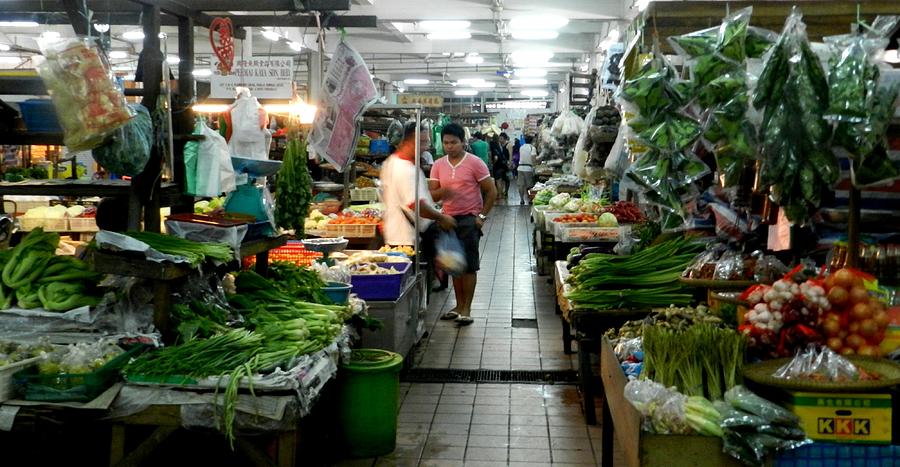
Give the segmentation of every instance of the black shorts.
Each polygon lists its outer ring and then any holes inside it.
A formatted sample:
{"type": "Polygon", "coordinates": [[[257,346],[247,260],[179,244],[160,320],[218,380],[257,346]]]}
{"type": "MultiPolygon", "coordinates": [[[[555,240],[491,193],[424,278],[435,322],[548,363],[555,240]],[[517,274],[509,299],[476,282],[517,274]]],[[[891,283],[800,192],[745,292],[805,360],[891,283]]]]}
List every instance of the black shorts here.
{"type": "Polygon", "coordinates": [[[454,217],[457,223],[456,232],[464,250],[467,263],[465,273],[475,273],[480,269],[479,252],[479,245],[482,234],[476,223],[476,216],[468,215],[454,217]]]}

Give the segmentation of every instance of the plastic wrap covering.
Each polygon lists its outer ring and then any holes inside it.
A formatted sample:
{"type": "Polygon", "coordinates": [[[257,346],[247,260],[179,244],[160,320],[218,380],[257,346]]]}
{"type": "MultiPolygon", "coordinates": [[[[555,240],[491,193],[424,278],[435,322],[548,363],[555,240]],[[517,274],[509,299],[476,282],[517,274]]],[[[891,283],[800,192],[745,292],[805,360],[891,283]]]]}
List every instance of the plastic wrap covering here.
{"type": "Polygon", "coordinates": [[[692,432],[685,418],[684,405],[688,398],[677,391],[668,389],[658,383],[648,380],[632,380],[625,385],[625,397],[643,416],[643,429],[648,432],[662,434],[686,434],[692,432]]]}
{"type": "Polygon", "coordinates": [[[326,284],[330,282],[351,283],[351,272],[349,267],[345,262],[337,263],[332,266],[316,261],[309,266],[311,267],[326,284]]]}
{"type": "Polygon", "coordinates": [[[810,345],[807,349],[795,355],[793,359],[778,369],[772,376],[787,379],[808,379],[830,381],[852,381],[857,379],[859,375],[858,367],[826,346],[820,349],[815,345],[810,345]]]}
{"type": "Polygon", "coordinates": [[[148,110],[140,104],[135,104],[130,107],[136,116],[124,126],[115,130],[106,144],[92,150],[92,155],[97,162],[109,171],[118,175],[137,176],[143,171],[150,158],[154,137],[153,121],[148,110]]]}
{"type": "Polygon", "coordinates": [[[122,93],[115,87],[109,67],[89,38],[80,37],[54,41],[39,41],[43,57],[35,57],[36,67],[52,98],[61,124],[65,132],[64,144],[71,152],[96,148],[115,130],[126,124],[132,116],[122,93]]]}
{"type": "Polygon", "coordinates": [[[240,253],[241,245],[248,230],[248,225],[240,225],[228,227],[211,226],[192,222],[186,222],[171,220],[166,220],[165,225],[168,234],[178,237],[199,242],[215,242],[227,244],[232,247],[236,260],[241,261],[240,253]]]}

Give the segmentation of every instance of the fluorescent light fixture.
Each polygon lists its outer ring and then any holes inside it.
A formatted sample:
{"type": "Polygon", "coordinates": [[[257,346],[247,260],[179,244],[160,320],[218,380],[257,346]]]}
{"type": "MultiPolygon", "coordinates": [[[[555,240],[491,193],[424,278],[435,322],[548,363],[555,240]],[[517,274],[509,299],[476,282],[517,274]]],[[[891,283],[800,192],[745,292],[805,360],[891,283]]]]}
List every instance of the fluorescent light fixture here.
{"type": "Polygon", "coordinates": [[[472,89],[460,89],[462,90],[457,90],[453,93],[457,96],[474,96],[480,93],[476,90],[472,89]]]}
{"type": "Polygon", "coordinates": [[[510,80],[510,84],[513,85],[538,86],[542,86],[547,84],[549,82],[545,79],[541,78],[527,78],[525,79],[516,79],[510,80]]]}
{"type": "Polygon", "coordinates": [[[897,49],[891,49],[893,50],[888,50],[884,52],[883,60],[888,63],[896,64],[900,63],[900,56],[897,49]]]}
{"type": "Polygon", "coordinates": [[[484,83],[486,81],[482,78],[463,78],[457,80],[457,84],[464,85],[475,85],[484,83]]]}
{"type": "Polygon", "coordinates": [[[418,29],[426,31],[436,31],[459,30],[463,30],[469,28],[471,24],[470,21],[422,21],[418,23],[418,29]]]}
{"type": "Polygon", "coordinates": [[[136,41],[143,40],[145,37],[144,32],[140,30],[131,30],[123,33],[122,38],[128,41],[136,41]]]}
{"type": "Polygon", "coordinates": [[[231,107],[226,104],[192,104],[192,111],[200,113],[221,113],[226,111],[231,107]]]}
{"type": "Polygon", "coordinates": [[[110,25],[105,23],[93,23],[93,28],[98,32],[102,34],[108,32],[110,28],[110,25]]]}
{"type": "Polygon", "coordinates": [[[200,68],[192,71],[192,75],[195,77],[208,77],[212,75],[212,70],[208,68],[200,68]]]}
{"type": "Polygon", "coordinates": [[[288,44],[289,48],[290,48],[294,51],[300,52],[303,48],[303,44],[299,42],[293,41],[289,41],[288,44]]]}
{"type": "Polygon", "coordinates": [[[452,55],[452,53],[450,52],[442,52],[442,56],[448,57],[452,55]]]}
{"type": "Polygon", "coordinates": [[[407,78],[409,79],[404,79],[403,83],[410,85],[422,85],[429,84],[430,81],[428,79],[414,78],[407,78]]]}
{"type": "Polygon", "coordinates": [[[462,40],[471,38],[471,33],[467,31],[441,31],[439,32],[433,32],[426,35],[427,39],[432,40],[462,40]]]}
{"type": "Polygon", "coordinates": [[[23,62],[23,58],[19,57],[9,56],[0,56],[0,64],[9,64],[18,65],[23,62]]]}
{"type": "Polygon", "coordinates": [[[176,65],[180,63],[180,57],[174,55],[171,55],[167,56],[166,61],[169,65],[176,65]]]}
{"type": "Polygon", "coordinates": [[[281,39],[281,35],[274,31],[270,30],[263,30],[261,33],[262,36],[269,40],[273,41],[277,41],[281,39]]]}
{"type": "Polygon", "coordinates": [[[0,21],[0,27],[20,27],[24,28],[28,27],[30,28],[39,26],[38,22],[30,21],[0,21]]]}
{"type": "Polygon", "coordinates": [[[52,41],[59,40],[61,36],[60,32],[54,31],[46,31],[42,33],[41,34],[41,38],[48,41],[52,41]]]}
{"type": "Polygon", "coordinates": [[[472,87],[477,88],[492,88],[496,87],[496,83],[492,82],[482,81],[483,82],[472,84],[471,85],[472,87]]]}
{"type": "Polygon", "coordinates": [[[267,104],[263,105],[263,108],[266,112],[274,114],[286,114],[294,116],[299,116],[301,124],[311,124],[314,120],[317,109],[316,106],[306,103],[301,100],[298,100],[288,104],[267,104]]]}
{"type": "Polygon", "coordinates": [[[649,5],[650,1],[651,0],[636,0],[634,6],[641,12],[645,11],[649,5]]]}
{"type": "Polygon", "coordinates": [[[558,31],[550,30],[538,30],[513,30],[511,36],[512,34],[513,39],[522,40],[549,40],[556,39],[559,35],[558,31]]]}
{"type": "Polygon", "coordinates": [[[521,65],[535,66],[546,65],[549,60],[554,56],[553,52],[542,50],[519,50],[511,54],[511,57],[514,63],[521,65]]]}
{"type": "Polygon", "coordinates": [[[537,68],[522,68],[520,69],[516,69],[514,73],[517,77],[522,78],[539,78],[543,77],[547,75],[547,71],[543,69],[537,68]]]}
{"type": "Polygon", "coordinates": [[[122,77],[123,80],[126,81],[134,81],[136,78],[134,74],[130,74],[122,77]]]}
{"type": "Polygon", "coordinates": [[[109,58],[114,59],[124,59],[128,57],[128,53],[126,51],[118,50],[114,50],[109,52],[109,58]]]}
{"type": "Polygon", "coordinates": [[[475,65],[480,64],[484,62],[484,58],[480,56],[471,54],[466,57],[465,61],[467,63],[475,65]]]}
{"type": "Polygon", "coordinates": [[[9,45],[0,43],[0,51],[8,51],[12,48],[9,45]]]}
{"type": "Polygon", "coordinates": [[[619,40],[620,36],[620,31],[616,28],[610,30],[607,36],[607,39],[613,42],[615,42],[619,40]]]}
{"type": "Polygon", "coordinates": [[[527,90],[522,90],[521,94],[528,97],[544,97],[548,96],[549,92],[545,90],[535,89],[529,89],[527,90]]]}
{"type": "Polygon", "coordinates": [[[585,72],[586,72],[589,70],[589,66],[588,64],[584,64],[580,66],[580,71],[585,72]]]}
{"type": "Polygon", "coordinates": [[[511,30],[557,30],[567,25],[569,20],[561,16],[549,15],[533,15],[529,16],[521,16],[512,19],[509,24],[511,30]]]}

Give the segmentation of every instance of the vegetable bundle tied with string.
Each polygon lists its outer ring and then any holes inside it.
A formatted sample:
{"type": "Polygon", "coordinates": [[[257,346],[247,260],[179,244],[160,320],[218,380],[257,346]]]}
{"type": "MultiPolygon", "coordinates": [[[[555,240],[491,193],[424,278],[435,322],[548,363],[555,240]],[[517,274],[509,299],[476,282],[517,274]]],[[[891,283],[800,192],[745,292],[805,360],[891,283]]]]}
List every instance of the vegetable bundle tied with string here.
{"type": "Polygon", "coordinates": [[[293,229],[297,238],[302,238],[304,233],[304,224],[309,212],[309,207],[312,196],[312,180],[307,167],[307,149],[306,142],[300,140],[298,135],[291,130],[283,158],[283,165],[276,177],[275,223],[285,229],[293,229]]]}
{"type": "Polygon", "coordinates": [[[649,308],[674,304],[689,304],[692,300],[692,295],[684,292],[678,281],[681,274],[703,248],[685,237],[657,244],[632,255],[624,256],[596,253],[589,254],[576,266],[572,270],[568,282],[575,287],[567,296],[579,309],[649,308]]]}

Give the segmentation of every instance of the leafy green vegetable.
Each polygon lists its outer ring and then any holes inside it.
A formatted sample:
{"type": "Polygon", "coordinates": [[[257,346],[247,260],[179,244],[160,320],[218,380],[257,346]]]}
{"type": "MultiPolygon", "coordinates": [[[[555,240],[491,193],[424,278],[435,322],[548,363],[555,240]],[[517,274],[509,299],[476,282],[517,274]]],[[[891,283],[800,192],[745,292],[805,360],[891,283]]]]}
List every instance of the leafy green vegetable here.
{"type": "Polygon", "coordinates": [[[316,272],[308,268],[301,267],[289,262],[273,262],[270,266],[269,272],[273,283],[280,289],[292,297],[298,300],[324,304],[330,304],[332,303],[323,290],[326,284],[324,283],[316,272]]]}
{"type": "Polygon", "coordinates": [[[129,232],[125,234],[141,241],[160,252],[186,258],[192,266],[196,266],[206,260],[211,260],[226,263],[234,259],[232,248],[226,244],[215,242],[197,242],[168,235],[152,232],[143,231],[139,232],[129,232]]]}
{"type": "Polygon", "coordinates": [[[293,229],[297,238],[302,238],[304,234],[304,222],[308,215],[310,202],[312,198],[312,180],[307,165],[307,150],[306,141],[301,141],[298,135],[291,130],[283,158],[283,165],[276,178],[275,224],[286,229],[293,229]]]}

